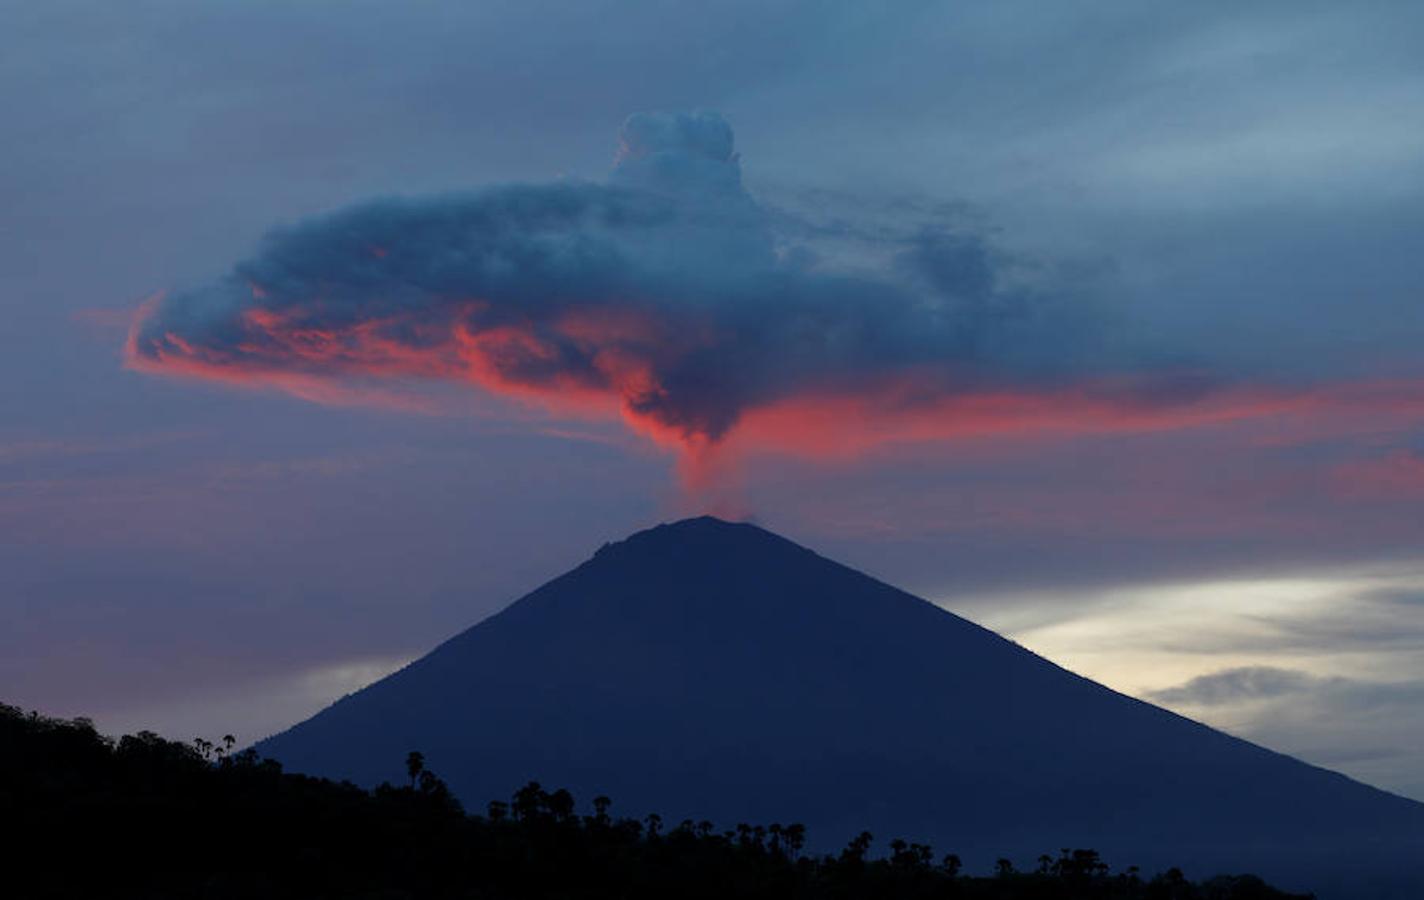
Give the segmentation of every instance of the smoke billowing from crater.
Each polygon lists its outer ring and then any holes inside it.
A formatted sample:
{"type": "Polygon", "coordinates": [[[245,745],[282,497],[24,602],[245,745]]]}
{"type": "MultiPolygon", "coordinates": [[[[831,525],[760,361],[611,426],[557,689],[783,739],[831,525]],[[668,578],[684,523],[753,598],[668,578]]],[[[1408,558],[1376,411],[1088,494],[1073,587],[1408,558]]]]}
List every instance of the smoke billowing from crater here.
{"type": "Polygon", "coordinates": [[[278,387],[318,401],[380,398],[381,381],[423,379],[463,383],[544,406],[557,414],[620,416],[636,431],[687,452],[690,459],[739,440],[802,454],[835,456],[896,439],[933,439],[1006,430],[1138,430],[1229,419],[1289,400],[1270,394],[1223,391],[1207,380],[1110,361],[1100,325],[1069,280],[998,251],[981,235],[931,215],[883,221],[832,219],[814,224],[759,203],[744,188],[731,128],[716,113],[636,114],[624,123],[614,169],[607,181],[507,185],[432,197],[382,199],[271,232],[254,255],[214,282],[158,298],[138,313],[126,350],[130,366],[143,370],[278,387]]]}

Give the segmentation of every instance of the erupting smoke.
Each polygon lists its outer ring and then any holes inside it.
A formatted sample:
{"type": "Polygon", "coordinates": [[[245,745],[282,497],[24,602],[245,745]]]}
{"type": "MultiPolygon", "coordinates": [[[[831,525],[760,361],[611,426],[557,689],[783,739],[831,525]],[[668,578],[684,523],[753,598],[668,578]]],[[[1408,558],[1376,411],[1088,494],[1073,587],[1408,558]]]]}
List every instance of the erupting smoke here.
{"type": "Polygon", "coordinates": [[[256,254],[213,283],[161,297],[140,310],[130,335],[126,359],[136,369],[275,386],[318,400],[380,395],[352,394],[351,384],[410,378],[463,382],[565,413],[621,415],[632,428],[695,459],[736,439],[829,456],[888,440],[1039,427],[1102,430],[1164,427],[1168,421],[1231,418],[1272,398],[1224,396],[1199,380],[1111,365],[1096,353],[1091,317],[1080,315],[1068,290],[1034,288],[1014,261],[973,234],[930,223],[907,229],[841,221],[814,227],[761,205],[744,189],[731,129],[718,114],[636,114],[624,124],[615,169],[605,183],[514,185],[428,198],[379,200],[271,233],[256,254]]]}

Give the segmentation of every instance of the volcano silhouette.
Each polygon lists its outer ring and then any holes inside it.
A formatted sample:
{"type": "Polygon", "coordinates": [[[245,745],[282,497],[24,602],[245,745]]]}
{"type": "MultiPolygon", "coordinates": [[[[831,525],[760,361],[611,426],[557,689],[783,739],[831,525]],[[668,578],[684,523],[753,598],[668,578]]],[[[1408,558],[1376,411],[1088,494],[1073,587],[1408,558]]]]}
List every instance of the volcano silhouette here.
{"type": "Polygon", "coordinates": [[[1004,855],[1024,865],[1061,847],[1094,847],[1118,867],[1180,865],[1192,876],[1245,870],[1329,896],[1424,896],[1424,806],[1241,740],[1084,679],[958,616],[753,526],[704,517],[652,528],[615,544],[405,667],[256,747],[292,769],[369,784],[402,779],[405,754],[415,748],[474,812],[530,780],[571,789],[582,802],[605,793],[625,815],[659,812],[665,820],[807,824],[812,845],[829,852],[860,831],[927,842],[982,869],[1004,855]]]}

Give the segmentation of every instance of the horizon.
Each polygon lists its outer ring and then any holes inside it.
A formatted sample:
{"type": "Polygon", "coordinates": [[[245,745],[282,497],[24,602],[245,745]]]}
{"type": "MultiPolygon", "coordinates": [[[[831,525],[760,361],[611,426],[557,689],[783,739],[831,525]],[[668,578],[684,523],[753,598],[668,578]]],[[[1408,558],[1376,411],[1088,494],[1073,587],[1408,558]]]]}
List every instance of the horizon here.
{"type": "Polygon", "coordinates": [[[884,10],[745,3],[431,7],[404,10],[360,0],[335,10],[224,0],[197,9],[167,0],[128,5],[14,5],[0,43],[8,136],[0,156],[0,507],[0,701],[97,722],[101,729],[260,740],[397,669],[649,522],[709,512],[744,520],[964,617],[1109,688],[1360,781],[1424,802],[1424,263],[1424,123],[1423,11],[1402,1],[1362,9],[1090,2],[1056,11],[1028,3],[915,4],[884,10]]]}

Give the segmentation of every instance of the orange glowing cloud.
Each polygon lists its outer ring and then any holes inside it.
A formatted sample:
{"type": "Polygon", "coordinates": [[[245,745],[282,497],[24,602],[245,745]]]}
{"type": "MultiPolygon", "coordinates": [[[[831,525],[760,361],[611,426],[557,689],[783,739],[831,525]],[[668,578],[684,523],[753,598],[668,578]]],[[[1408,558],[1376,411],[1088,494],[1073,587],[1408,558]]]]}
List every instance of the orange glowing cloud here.
{"type": "Polygon", "coordinates": [[[370,405],[416,411],[432,411],[416,394],[399,394],[353,383],[383,379],[421,379],[469,383],[495,395],[539,406],[555,416],[582,418],[620,417],[635,431],[663,446],[690,448],[702,443],[702,436],[639,410],[663,392],[653,370],[636,345],[657,337],[651,324],[625,312],[602,319],[588,310],[558,321],[555,332],[585,351],[586,367],[565,369],[563,347],[531,328],[512,325],[476,328],[471,321],[482,305],[471,302],[439,324],[385,317],[338,326],[309,324],[300,315],[257,308],[244,310],[237,318],[241,337],[224,344],[199,344],[171,330],[142,336],[163,298],[160,294],[142,303],[133,316],[124,349],[126,367],[138,371],[211,380],[239,386],[276,389],[313,402],[334,405],[370,405]]]}
{"type": "MultiPolygon", "coordinates": [[[[297,314],[250,308],[240,316],[242,338],[218,347],[197,345],[177,333],[164,332],[140,348],[138,338],[160,299],[154,297],[137,311],[126,349],[128,364],[135,369],[281,390],[317,403],[423,409],[412,397],[354,386],[347,379],[413,378],[465,382],[494,395],[536,405],[555,417],[620,419],[633,431],[682,455],[682,478],[695,487],[720,477],[735,458],[767,452],[823,461],[849,461],[890,445],[990,439],[1030,440],[1147,433],[1249,424],[1260,427],[1267,440],[1280,439],[1293,428],[1329,431],[1325,424],[1375,414],[1424,418],[1424,385],[1405,381],[1303,388],[1226,387],[1177,397],[1158,395],[1151,376],[1086,379],[1077,384],[956,390],[935,370],[878,378],[852,388],[810,388],[746,406],[728,430],[716,434],[659,417],[652,402],[666,393],[651,357],[675,344],[653,320],[625,311],[604,317],[587,310],[558,319],[549,332],[511,324],[480,328],[476,322],[482,304],[471,302],[439,325],[385,317],[336,326],[316,326],[297,314]],[[567,343],[577,346],[582,365],[568,366],[567,343]]],[[[1366,483],[1417,476],[1418,462],[1391,460],[1386,470],[1353,473],[1366,483]]]]}
{"type": "Polygon", "coordinates": [[[959,393],[935,390],[924,379],[906,378],[853,391],[810,392],[749,411],[727,442],[753,452],[775,451],[797,456],[827,460],[851,460],[888,444],[927,443],[996,438],[1034,439],[1162,432],[1230,426],[1254,428],[1250,444],[1292,443],[1367,427],[1366,422],[1396,430],[1402,422],[1424,420],[1424,381],[1391,381],[1293,387],[1229,386],[1183,400],[1159,399],[1134,389],[1130,379],[1085,380],[1082,384],[1030,389],[989,389],[959,393]]]}
{"type": "Polygon", "coordinates": [[[1289,443],[1342,428],[1368,432],[1384,419],[1424,418],[1424,391],[1412,382],[1303,386],[1120,361],[1132,355],[1088,352],[1113,344],[1096,318],[1072,307],[1072,286],[1024,287],[1009,256],[979,236],[936,223],[826,227],[854,269],[796,240],[815,228],[776,233],[777,221],[743,187],[730,127],[713,113],[633,117],[625,127],[617,167],[607,182],[506,186],[467,194],[371,202],[274,232],[257,253],[208,285],[145,302],[134,317],[125,348],[126,365],[136,370],[280,390],[317,402],[429,409],[418,383],[458,384],[536,407],[553,417],[611,420],[680,455],[683,478],[694,486],[723,476],[748,454],[777,453],[819,460],[850,460],[889,445],[977,440],[1034,440],[1232,427],[1262,444],[1289,443]]]}

